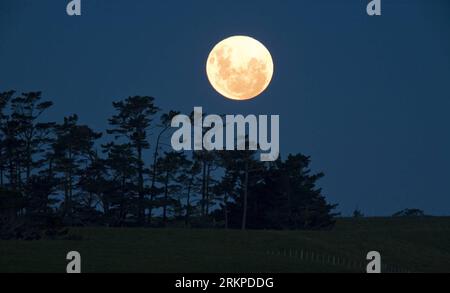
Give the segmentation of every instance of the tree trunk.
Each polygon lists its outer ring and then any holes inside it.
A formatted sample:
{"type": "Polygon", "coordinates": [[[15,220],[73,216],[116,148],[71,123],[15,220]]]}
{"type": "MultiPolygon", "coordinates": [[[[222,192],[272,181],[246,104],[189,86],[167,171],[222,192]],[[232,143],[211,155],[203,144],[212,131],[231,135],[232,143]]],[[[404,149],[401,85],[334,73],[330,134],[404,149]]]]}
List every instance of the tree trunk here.
{"type": "Polygon", "coordinates": [[[16,170],[16,174],[17,178],[16,176],[17,179],[16,179],[18,190],[21,190],[22,186],[21,170],[22,166],[21,167],[20,162],[17,166],[16,170]]]}
{"type": "Polygon", "coordinates": [[[210,202],[209,193],[210,177],[211,167],[209,163],[207,166],[206,182],[205,187],[205,197],[206,203],[205,201],[206,207],[206,211],[205,213],[207,217],[209,214],[209,204],[210,202]]]}
{"type": "Polygon", "coordinates": [[[201,213],[202,217],[205,216],[205,210],[206,192],[206,171],[207,165],[206,167],[206,162],[207,161],[203,160],[203,164],[202,185],[202,196],[201,209],[201,213]]]}
{"type": "Polygon", "coordinates": [[[249,163],[250,162],[246,161],[245,166],[245,176],[244,189],[243,208],[242,228],[242,230],[246,230],[247,226],[247,214],[248,198],[248,194],[249,174],[249,163]]]}
{"type": "MultiPolygon", "coordinates": [[[[66,168],[65,173],[65,216],[67,216],[69,221],[69,225],[72,225],[72,169],[70,166],[66,168]]],[[[68,155],[68,161],[72,163],[72,153],[70,149],[69,148],[68,155]]]]}
{"type": "Polygon", "coordinates": [[[161,132],[160,132],[158,136],[153,157],[153,165],[152,176],[151,189],[150,191],[151,193],[149,213],[149,217],[148,221],[150,225],[151,224],[152,218],[153,205],[154,199],[156,195],[155,189],[157,173],[157,161],[159,153],[158,154],[160,142],[162,136],[166,130],[165,130],[161,132]]]}
{"type": "Polygon", "coordinates": [[[72,203],[73,195],[72,178],[72,172],[70,171],[68,175],[68,212],[70,224],[71,226],[73,222],[72,219],[72,203]]]}
{"type": "Polygon", "coordinates": [[[228,218],[228,196],[229,195],[225,194],[224,201],[224,214],[225,226],[225,230],[228,230],[229,229],[228,218]]]}
{"type": "Polygon", "coordinates": [[[10,188],[14,191],[16,191],[15,177],[14,164],[12,158],[10,158],[9,163],[9,182],[10,188]]]}
{"type": "Polygon", "coordinates": [[[119,216],[118,223],[120,227],[124,226],[124,223],[126,219],[127,214],[126,209],[126,202],[124,196],[125,198],[126,190],[126,181],[127,179],[125,175],[122,175],[122,183],[121,181],[122,187],[122,197],[120,201],[120,211],[119,216]]]}
{"type": "Polygon", "coordinates": [[[188,227],[189,227],[190,217],[190,209],[191,211],[190,200],[191,192],[193,181],[193,176],[192,176],[188,187],[187,200],[186,212],[185,221],[185,226],[188,227]]]}
{"type": "Polygon", "coordinates": [[[26,169],[26,182],[28,182],[31,175],[31,171],[32,159],[33,161],[31,154],[31,148],[30,143],[27,143],[27,147],[26,150],[27,154],[26,169]]]}
{"type": "Polygon", "coordinates": [[[167,214],[168,196],[168,189],[169,177],[169,173],[167,172],[166,171],[165,190],[164,204],[163,209],[163,225],[166,226],[167,220],[167,214]]]}
{"type": "Polygon", "coordinates": [[[145,220],[144,195],[144,186],[143,169],[142,152],[142,148],[139,144],[137,147],[138,155],[138,196],[139,200],[138,205],[138,221],[140,225],[144,225],[145,224],[145,220]]]}
{"type": "Polygon", "coordinates": [[[67,217],[69,212],[69,196],[68,179],[68,173],[66,172],[64,176],[65,177],[64,180],[64,216],[67,217]]]}

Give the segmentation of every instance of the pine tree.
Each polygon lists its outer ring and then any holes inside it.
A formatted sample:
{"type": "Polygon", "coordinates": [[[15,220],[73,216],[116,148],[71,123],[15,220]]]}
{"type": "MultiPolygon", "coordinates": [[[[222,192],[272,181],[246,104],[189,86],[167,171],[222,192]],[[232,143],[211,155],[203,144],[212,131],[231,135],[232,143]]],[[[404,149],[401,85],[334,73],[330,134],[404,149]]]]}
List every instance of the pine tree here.
{"type": "Polygon", "coordinates": [[[143,152],[150,147],[148,130],[152,124],[155,115],[159,110],[154,103],[154,98],[146,96],[134,96],[123,101],[112,103],[117,113],[108,121],[113,128],[113,129],[108,130],[108,133],[116,135],[116,139],[125,138],[133,148],[135,152],[135,156],[137,160],[137,171],[138,201],[138,221],[142,226],[145,221],[145,197],[144,174],[145,172],[143,156],[143,152]]]}
{"type": "MultiPolygon", "coordinates": [[[[227,171],[228,175],[238,179],[239,191],[235,195],[235,203],[240,205],[241,215],[241,224],[240,226],[242,230],[246,230],[247,228],[249,200],[249,196],[253,183],[258,176],[254,176],[264,168],[263,164],[255,159],[256,153],[255,151],[247,150],[236,150],[238,151],[226,152],[221,152],[221,161],[227,171]]],[[[246,139],[246,149],[248,149],[249,142],[246,139]]]]}
{"type": "Polygon", "coordinates": [[[238,183],[237,172],[231,172],[230,170],[226,170],[224,175],[220,181],[213,187],[213,191],[216,197],[222,199],[220,205],[223,212],[224,226],[225,230],[229,228],[229,207],[230,199],[236,198],[236,187],[238,183]]]}
{"type": "Polygon", "coordinates": [[[163,195],[161,200],[163,212],[163,217],[162,221],[164,226],[168,223],[168,215],[170,206],[176,204],[177,200],[173,196],[180,193],[182,189],[181,183],[182,183],[181,179],[180,174],[189,164],[189,162],[186,158],[184,153],[172,152],[165,152],[164,156],[158,160],[158,169],[160,170],[160,174],[158,178],[159,183],[162,185],[162,195],[163,195]]]}
{"type": "Polygon", "coordinates": [[[110,143],[103,146],[104,152],[108,155],[105,161],[105,165],[108,175],[104,193],[102,197],[102,204],[105,215],[109,224],[113,226],[125,226],[127,218],[133,214],[138,218],[138,189],[136,183],[136,179],[138,162],[134,155],[133,149],[130,144],[120,144],[110,143]]]}
{"type": "Polygon", "coordinates": [[[152,217],[153,211],[153,206],[155,198],[157,193],[156,182],[158,174],[158,164],[157,164],[159,157],[161,146],[163,142],[164,135],[171,129],[171,122],[174,117],[180,114],[180,112],[173,111],[169,111],[168,113],[161,115],[159,127],[159,132],[157,136],[156,143],[154,147],[153,159],[151,179],[150,193],[151,195],[150,201],[149,216],[149,223],[151,224],[152,217]]]}
{"type": "Polygon", "coordinates": [[[6,150],[7,144],[8,131],[7,127],[8,121],[9,116],[7,115],[6,110],[10,100],[14,96],[15,92],[13,91],[6,92],[0,93],[0,188],[4,188],[5,184],[4,179],[5,175],[5,171],[7,167],[8,158],[7,153],[10,152],[6,150]]]}
{"type": "Polygon", "coordinates": [[[57,137],[53,147],[53,153],[54,167],[55,171],[61,173],[62,177],[59,179],[64,195],[64,201],[63,214],[69,222],[69,224],[73,224],[74,192],[77,186],[77,179],[80,175],[82,169],[94,153],[93,147],[96,140],[100,138],[103,134],[95,132],[87,126],[83,125],[78,125],[78,116],[74,115],[64,118],[64,123],[56,126],[56,133],[57,137]]]}
{"type": "Polygon", "coordinates": [[[201,166],[198,161],[192,160],[186,166],[186,170],[183,175],[182,173],[179,179],[182,183],[184,187],[186,194],[185,219],[185,226],[188,227],[191,225],[191,218],[193,214],[195,205],[194,207],[193,199],[195,194],[200,191],[200,182],[199,176],[201,173],[201,166]]]}
{"type": "Polygon", "coordinates": [[[231,195],[231,201],[221,207],[221,210],[215,213],[217,219],[225,221],[225,215],[229,215],[226,221],[230,227],[244,229],[248,228],[257,229],[298,229],[315,230],[332,228],[335,223],[334,217],[338,215],[333,212],[337,206],[327,203],[321,189],[317,187],[317,182],[325,175],[321,173],[313,174],[309,168],[311,158],[301,155],[290,155],[285,162],[280,159],[276,162],[265,165],[260,162],[249,160],[252,158],[238,153],[225,153],[228,162],[233,162],[226,165],[227,172],[222,181],[230,181],[228,188],[219,188],[222,195],[225,190],[229,190],[231,195]],[[230,183],[234,183],[233,174],[238,178],[235,187],[230,183]],[[229,157],[232,155],[236,156],[233,160],[229,157]]]}
{"type": "MultiPolygon", "coordinates": [[[[23,166],[25,175],[25,182],[27,182],[31,175],[34,168],[40,168],[42,165],[42,161],[33,159],[36,157],[39,158],[45,150],[44,148],[51,142],[50,136],[56,123],[40,123],[39,121],[43,113],[51,107],[53,103],[49,101],[42,102],[41,92],[31,92],[22,94],[22,96],[12,99],[11,103],[12,111],[11,118],[17,127],[17,140],[21,142],[21,156],[20,165],[23,166]]],[[[20,176],[21,170],[18,170],[20,176]]]]}

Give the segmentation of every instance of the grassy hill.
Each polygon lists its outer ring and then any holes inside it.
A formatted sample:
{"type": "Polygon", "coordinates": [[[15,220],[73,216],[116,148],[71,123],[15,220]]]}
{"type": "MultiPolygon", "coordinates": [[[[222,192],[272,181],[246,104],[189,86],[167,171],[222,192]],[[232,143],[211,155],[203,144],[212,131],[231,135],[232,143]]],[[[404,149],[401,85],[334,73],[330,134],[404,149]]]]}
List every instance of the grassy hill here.
{"type": "Polygon", "coordinates": [[[450,218],[396,219],[373,219],[351,220],[346,219],[340,220],[332,232],[252,231],[190,230],[174,229],[120,229],[92,228],[74,229],[70,232],[72,240],[45,240],[32,242],[16,241],[0,241],[0,272],[65,272],[67,252],[74,250],[81,252],[83,272],[172,272],[176,273],[209,272],[364,272],[365,258],[368,252],[375,250],[382,254],[383,263],[388,271],[423,272],[450,272],[450,218]]]}

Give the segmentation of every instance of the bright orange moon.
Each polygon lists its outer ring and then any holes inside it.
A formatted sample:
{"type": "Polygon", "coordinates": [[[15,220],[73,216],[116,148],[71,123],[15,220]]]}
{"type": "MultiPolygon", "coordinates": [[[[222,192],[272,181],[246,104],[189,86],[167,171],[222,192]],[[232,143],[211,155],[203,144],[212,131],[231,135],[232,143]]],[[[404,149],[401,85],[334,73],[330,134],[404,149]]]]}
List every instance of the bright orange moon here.
{"type": "Polygon", "coordinates": [[[211,52],[207,61],[207,75],[211,84],[216,91],[227,98],[235,100],[247,100],[255,98],[266,90],[272,79],[274,71],[274,66],[272,57],[268,49],[260,42],[250,37],[244,36],[234,36],[224,40],[216,45],[211,52]]]}

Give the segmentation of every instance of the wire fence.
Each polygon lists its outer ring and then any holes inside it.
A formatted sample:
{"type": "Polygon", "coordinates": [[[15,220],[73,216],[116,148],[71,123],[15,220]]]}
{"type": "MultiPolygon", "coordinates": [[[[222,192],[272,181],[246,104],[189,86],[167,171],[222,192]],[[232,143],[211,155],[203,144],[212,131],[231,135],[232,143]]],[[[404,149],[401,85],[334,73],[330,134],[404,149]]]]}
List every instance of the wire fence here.
{"type": "MultiPolygon", "coordinates": [[[[329,266],[339,267],[351,271],[364,273],[367,272],[368,261],[359,261],[345,257],[334,255],[319,253],[303,249],[280,249],[278,250],[269,250],[265,253],[269,256],[281,257],[295,259],[301,262],[316,263],[329,266]]],[[[382,273],[412,273],[408,270],[398,266],[386,264],[382,263],[381,268],[382,273]]]]}

